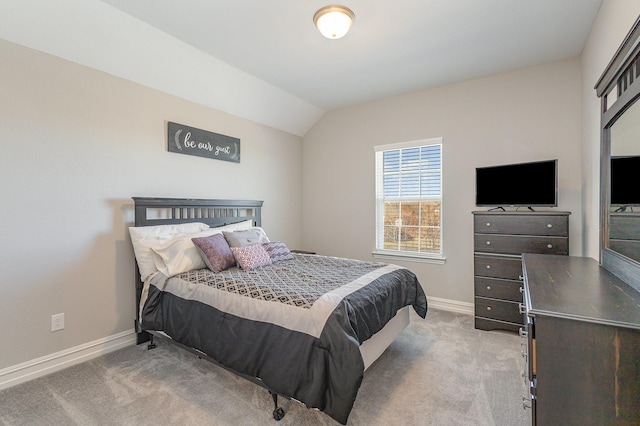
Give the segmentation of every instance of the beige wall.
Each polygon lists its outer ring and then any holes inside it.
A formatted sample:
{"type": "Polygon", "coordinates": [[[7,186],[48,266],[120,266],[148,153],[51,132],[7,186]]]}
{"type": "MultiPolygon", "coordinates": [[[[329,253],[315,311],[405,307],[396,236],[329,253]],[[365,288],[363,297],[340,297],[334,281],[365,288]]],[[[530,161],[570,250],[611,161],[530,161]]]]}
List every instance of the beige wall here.
{"type": "Polygon", "coordinates": [[[305,248],[324,254],[369,259],[374,248],[374,146],[384,144],[443,136],[443,226],[445,265],[395,261],[407,266],[417,274],[428,296],[467,303],[473,302],[473,257],[472,212],[475,208],[475,167],[508,163],[553,159],[559,159],[559,210],[570,210],[570,251],[572,255],[582,255],[580,120],[580,60],[575,58],[369,103],[327,113],[304,138],[303,161],[304,186],[303,205],[303,241],[305,248]]]}
{"type": "Polygon", "coordinates": [[[599,201],[600,193],[599,189],[600,129],[600,104],[595,92],[594,86],[633,24],[640,14],[640,3],[636,0],[604,0],[597,16],[582,54],[581,61],[583,78],[582,91],[582,124],[583,142],[582,146],[583,164],[582,187],[584,194],[583,220],[585,224],[584,249],[585,255],[599,260],[599,201]]]}
{"type": "Polygon", "coordinates": [[[293,247],[301,243],[301,138],[180,99],[118,78],[4,41],[0,41],[0,145],[1,149],[0,186],[0,208],[2,220],[2,236],[0,240],[0,343],[0,369],[132,329],[134,316],[133,254],[127,228],[133,221],[131,196],[264,199],[263,225],[272,239],[278,239],[293,247]],[[168,120],[240,138],[241,142],[241,164],[166,152],[166,124],[168,120]],[[65,330],[50,333],[50,315],[65,312],[65,330]]]}

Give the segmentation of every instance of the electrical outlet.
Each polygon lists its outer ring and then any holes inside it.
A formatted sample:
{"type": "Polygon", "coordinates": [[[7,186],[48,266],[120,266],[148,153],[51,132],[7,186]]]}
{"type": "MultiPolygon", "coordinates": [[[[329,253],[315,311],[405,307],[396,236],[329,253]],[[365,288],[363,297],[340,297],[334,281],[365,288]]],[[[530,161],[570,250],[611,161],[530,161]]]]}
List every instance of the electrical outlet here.
{"type": "Polygon", "coordinates": [[[52,332],[64,329],[64,313],[60,313],[51,316],[51,330],[52,332]]]}

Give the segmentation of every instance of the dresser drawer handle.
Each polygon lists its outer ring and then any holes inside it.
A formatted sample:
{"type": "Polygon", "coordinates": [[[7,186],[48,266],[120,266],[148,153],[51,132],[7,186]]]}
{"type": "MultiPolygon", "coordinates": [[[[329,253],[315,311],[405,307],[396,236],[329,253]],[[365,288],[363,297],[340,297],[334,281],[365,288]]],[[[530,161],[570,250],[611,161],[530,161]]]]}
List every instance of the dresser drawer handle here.
{"type": "Polygon", "coordinates": [[[486,224],[487,227],[490,227],[491,225],[490,221],[489,223],[488,221],[486,224]]]}
{"type": "Polygon", "coordinates": [[[547,224],[547,228],[551,229],[552,227],[553,229],[553,225],[551,224],[547,224]]]}
{"type": "Polygon", "coordinates": [[[491,269],[491,265],[486,265],[486,269],[491,269]]]}
{"type": "Polygon", "coordinates": [[[491,286],[489,285],[487,285],[486,288],[489,292],[491,290],[491,286]]]}
{"type": "Polygon", "coordinates": [[[492,307],[491,306],[487,306],[486,310],[487,308],[487,311],[491,311],[492,309],[492,307]]]}
{"type": "Polygon", "coordinates": [[[491,242],[489,241],[486,242],[487,245],[491,245],[491,242]]]}
{"type": "Polygon", "coordinates": [[[552,249],[553,247],[553,245],[552,244],[548,244],[547,247],[548,249],[552,249]]]}

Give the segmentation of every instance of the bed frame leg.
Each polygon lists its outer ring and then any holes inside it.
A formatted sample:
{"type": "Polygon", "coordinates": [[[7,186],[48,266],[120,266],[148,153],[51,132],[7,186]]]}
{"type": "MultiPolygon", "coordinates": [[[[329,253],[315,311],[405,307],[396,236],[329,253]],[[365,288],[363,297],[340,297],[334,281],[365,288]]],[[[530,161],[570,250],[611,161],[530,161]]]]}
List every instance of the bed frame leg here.
{"type": "Polygon", "coordinates": [[[149,350],[156,348],[156,344],[154,342],[154,336],[152,335],[150,335],[150,340],[148,345],[147,348],[149,350]]]}
{"type": "Polygon", "coordinates": [[[278,396],[275,392],[269,391],[272,397],[274,402],[275,408],[273,412],[273,416],[276,421],[279,421],[284,417],[285,413],[282,407],[278,407],[278,396]]]}

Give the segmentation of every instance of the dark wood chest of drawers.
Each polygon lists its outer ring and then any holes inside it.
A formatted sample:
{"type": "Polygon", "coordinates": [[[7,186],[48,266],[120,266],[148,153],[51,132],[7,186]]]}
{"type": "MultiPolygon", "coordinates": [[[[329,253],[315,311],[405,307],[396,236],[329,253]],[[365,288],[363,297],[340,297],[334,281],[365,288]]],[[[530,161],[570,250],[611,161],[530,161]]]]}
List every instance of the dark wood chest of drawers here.
{"type": "Polygon", "coordinates": [[[517,332],[524,323],[522,309],[522,270],[521,257],[522,253],[569,255],[569,212],[557,211],[536,212],[532,211],[521,212],[507,211],[477,211],[472,214],[474,218],[474,277],[475,327],[484,330],[502,329],[517,332]]]}

